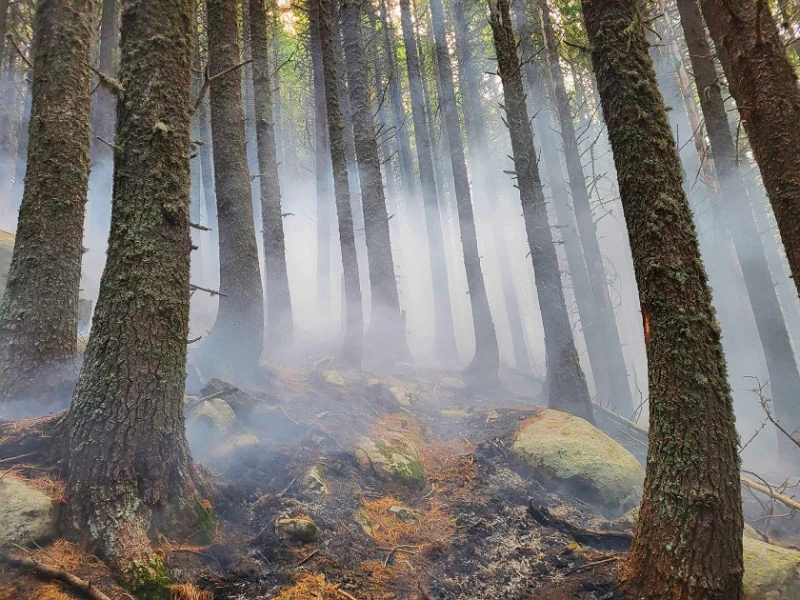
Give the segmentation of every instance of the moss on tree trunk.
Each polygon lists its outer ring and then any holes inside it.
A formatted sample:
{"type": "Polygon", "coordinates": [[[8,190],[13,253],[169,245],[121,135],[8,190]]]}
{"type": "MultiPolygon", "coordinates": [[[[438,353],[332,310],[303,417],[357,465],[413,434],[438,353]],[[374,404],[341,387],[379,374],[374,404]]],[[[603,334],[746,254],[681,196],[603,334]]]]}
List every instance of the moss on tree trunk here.
{"type": "Polygon", "coordinates": [[[197,479],[185,435],[183,398],[189,313],[189,189],[190,183],[189,152],[192,1],[131,0],[125,3],[122,17],[120,79],[122,89],[118,104],[113,207],[108,252],[86,356],[68,417],[69,447],[66,523],[76,536],[90,541],[115,566],[128,586],[141,598],[167,598],[168,577],[162,563],[151,551],[148,535],[160,530],[170,536],[188,537],[195,532],[209,536],[209,517],[195,486],[197,479]]]}
{"type": "Polygon", "coordinates": [[[77,373],[75,366],[83,231],[89,171],[89,125],[90,61],[95,7],[94,0],[70,0],[61,2],[40,2],[36,17],[35,62],[27,173],[16,238],[5,294],[0,305],[0,401],[11,399],[54,399],[69,395],[77,373]]]}
{"type": "Polygon", "coordinates": [[[645,38],[643,17],[636,0],[583,0],[583,9],[603,111],[613,151],[639,292],[647,347],[650,413],[650,436],[643,503],[626,570],[628,587],[636,597],[664,600],[742,600],[742,518],[737,435],[724,355],[689,205],[682,187],[681,167],[645,38]]]}

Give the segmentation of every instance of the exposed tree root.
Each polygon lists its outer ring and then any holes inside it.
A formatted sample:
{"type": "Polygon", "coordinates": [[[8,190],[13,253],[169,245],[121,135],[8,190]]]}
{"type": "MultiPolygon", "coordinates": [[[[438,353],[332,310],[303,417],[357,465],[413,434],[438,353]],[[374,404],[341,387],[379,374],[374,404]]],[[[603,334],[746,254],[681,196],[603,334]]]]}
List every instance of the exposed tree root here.
{"type": "Polygon", "coordinates": [[[80,592],[92,600],[111,600],[111,598],[93,586],[91,582],[80,578],[64,569],[53,567],[29,558],[20,557],[13,555],[6,549],[0,549],[0,561],[16,568],[28,569],[36,573],[39,577],[50,580],[56,580],[61,582],[80,592]]]}
{"type": "Polygon", "coordinates": [[[552,515],[546,507],[536,505],[530,500],[527,511],[530,516],[541,525],[553,528],[572,537],[575,541],[600,548],[626,552],[630,547],[633,537],[630,533],[612,531],[606,532],[596,531],[582,528],[552,515]]]}

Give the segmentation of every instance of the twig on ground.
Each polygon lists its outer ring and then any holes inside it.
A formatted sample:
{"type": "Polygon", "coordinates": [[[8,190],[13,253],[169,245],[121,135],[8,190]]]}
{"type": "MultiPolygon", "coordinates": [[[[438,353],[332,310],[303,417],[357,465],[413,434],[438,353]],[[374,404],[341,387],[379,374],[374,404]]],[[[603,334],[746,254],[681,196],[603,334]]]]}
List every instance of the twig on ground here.
{"type": "Polygon", "coordinates": [[[608,558],[588,563],[584,565],[574,568],[565,574],[567,575],[575,573],[580,571],[585,570],[601,565],[616,561],[617,561],[621,558],[618,556],[613,556],[608,558]]]}
{"type": "Polygon", "coordinates": [[[299,562],[298,561],[297,567],[301,566],[309,561],[316,556],[319,552],[319,550],[315,550],[309,554],[299,562]]]}

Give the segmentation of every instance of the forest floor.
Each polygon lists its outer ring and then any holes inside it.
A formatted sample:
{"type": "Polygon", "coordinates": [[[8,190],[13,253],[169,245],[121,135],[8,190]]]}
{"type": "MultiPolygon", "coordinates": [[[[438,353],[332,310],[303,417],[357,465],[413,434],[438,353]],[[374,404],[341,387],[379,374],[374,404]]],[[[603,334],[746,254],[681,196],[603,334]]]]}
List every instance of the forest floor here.
{"type": "MultiPolygon", "coordinates": [[[[527,598],[593,600],[617,598],[619,573],[635,522],[620,507],[613,509],[588,503],[566,485],[557,489],[539,479],[508,450],[521,423],[541,412],[536,397],[497,389],[470,388],[452,375],[403,366],[397,376],[330,370],[322,361],[307,370],[268,366],[270,384],[246,392],[214,379],[198,395],[223,398],[228,409],[218,412],[195,397],[187,397],[188,432],[192,449],[218,494],[208,499],[218,520],[218,534],[211,546],[189,546],[162,538],[156,543],[176,581],[187,585],[175,588],[175,600],[315,599],[322,600],[444,599],[483,600],[527,598]],[[424,481],[392,479],[363,456],[363,439],[409,441],[424,471],[424,481]]],[[[103,563],[61,539],[33,551],[34,558],[73,572],[115,599],[131,598],[114,583],[103,563]]],[[[64,600],[72,597],[67,589],[5,567],[0,572],[0,599],[64,600]]],[[[598,409],[598,426],[643,461],[646,449],[641,437],[598,409]]],[[[57,501],[64,489],[57,479],[21,465],[17,473],[32,478],[57,501]]],[[[506,388],[539,390],[537,382],[515,380],[506,388]]]]}

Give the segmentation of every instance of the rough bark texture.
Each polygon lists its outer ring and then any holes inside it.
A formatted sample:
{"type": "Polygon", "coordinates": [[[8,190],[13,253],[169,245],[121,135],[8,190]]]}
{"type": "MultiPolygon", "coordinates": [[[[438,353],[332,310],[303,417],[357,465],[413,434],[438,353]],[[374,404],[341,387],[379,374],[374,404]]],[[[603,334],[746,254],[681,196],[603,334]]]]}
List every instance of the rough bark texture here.
{"type": "Polygon", "coordinates": [[[491,24],[503,90],[504,105],[511,142],[515,172],[521,200],[544,328],[548,365],[549,407],[576,415],[594,424],[594,418],[587,386],[574,343],[561,282],[557,258],[547,214],[523,85],[516,41],[512,27],[508,0],[499,0],[489,4],[491,12],[491,24]]]}
{"type": "Polygon", "coordinates": [[[434,306],[434,353],[438,358],[446,363],[456,362],[458,357],[456,344],[441,216],[439,198],[437,191],[432,145],[428,121],[426,113],[425,90],[412,20],[410,0],[400,0],[401,21],[412,106],[412,115],[414,126],[414,136],[419,167],[422,196],[424,204],[427,237],[430,256],[434,306]]]}
{"type": "Polygon", "coordinates": [[[350,201],[349,186],[341,110],[339,104],[338,80],[336,70],[332,21],[337,13],[335,0],[311,0],[312,4],[317,4],[319,13],[319,35],[324,79],[328,132],[333,170],[334,189],[344,274],[345,317],[343,346],[337,358],[343,363],[357,368],[361,365],[363,349],[363,311],[352,214],[350,201]]]}
{"type": "Polygon", "coordinates": [[[701,7],[716,47],[728,59],[721,61],[733,95],[736,102],[778,224],[795,285],[800,287],[800,154],[800,88],[770,10],[763,2],[750,2],[746,0],[702,0],[701,7]]]}
{"type": "MultiPolygon", "coordinates": [[[[201,349],[201,363],[211,376],[212,371],[230,377],[246,378],[254,376],[258,366],[263,340],[263,296],[257,250],[247,155],[240,69],[236,69],[212,80],[210,86],[211,121],[218,225],[220,268],[220,297],[216,321],[201,349]]],[[[209,74],[212,78],[241,63],[236,0],[208,0],[209,74]]]]}
{"type": "Polygon", "coordinates": [[[582,164],[579,146],[572,118],[572,111],[561,67],[558,46],[552,24],[548,0],[537,0],[544,42],[544,54],[550,76],[550,81],[558,117],[575,217],[591,290],[591,297],[577,300],[593,302],[607,370],[608,397],[599,399],[603,405],[614,406],[622,415],[632,415],[635,410],[616,320],[608,289],[607,280],[582,164]]]}
{"type": "Polygon", "coordinates": [[[647,344],[650,414],[650,437],[643,503],[627,567],[627,582],[634,596],[662,600],[742,600],[742,521],[738,442],[722,344],[688,203],[682,188],[681,167],[645,39],[643,17],[635,0],[583,0],[583,9],[603,111],[610,138],[630,240],[647,344]]]}
{"type": "Polygon", "coordinates": [[[5,292],[0,308],[0,400],[17,399],[40,400],[69,395],[77,373],[75,362],[83,231],[88,182],[90,137],[89,127],[90,57],[95,6],[93,0],[72,0],[63,2],[40,2],[36,17],[36,64],[34,74],[28,167],[15,244],[5,292]]]}
{"type": "Polygon", "coordinates": [[[68,418],[69,456],[67,523],[76,536],[87,538],[114,564],[136,596],[143,598],[168,598],[168,574],[149,546],[148,535],[160,530],[170,537],[199,531],[210,534],[211,515],[201,504],[185,433],[183,397],[189,313],[189,190],[190,180],[189,155],[192,0],[130,0],[125,3],[122,18],[120,80],[123,87],[118,105],[112,220],[107,259],[85,359],[68,418]]]}
{"type": "Polygon", "coordinates": [[[481,265],[471,194],[457,109],[452,64],[449,52],[442,0],[430,0],[438,69],[438,76],[441,89],[440,104],[443,112],[447,135],[461,236],[462,247],[471,306],[476,348],[474,357],[467,369],[467,373],[484,382],[496,379],[499,367],[499,350],[481,265]]]}
{"type": "Polygon", "coordinates": [[[381,173],[379,156],[367,77],[367,60],[362,44],[361,22],[362,0],[343,0],[341,14],[351,112],[364,218],[372,309],[369,328],[366,339],[371,358],[380,362],[387,362],[391,365],[402,360],[407,360],[409,353],[406,341],[404,320],[400,308],[391,244],[388,216],[381,173]]]}
{"type": "MultiPolygon", "coordinates": [[[[800,387],[800,378],[795,357],[765,252],[750,204],[746,195],[746,184],[736,162],[736,151],[714,63],[714,54],[707,39],[698,0],[678,0],[677,4],[712,152],[720,187],[723,197],[716,205],[720,220],[730,233],[741,268],[769,372],[771,395],[777,416],[788,431],[792,432],[800,427],[800,405],[795,394],[800,387]]],[[[797,447],[779,433],[779,438],[787,443],[783,450],[786,458],[797,455],[797,447]]]]}
{"type": "MultiPolygon", "coordinates": [[[[109,162],[113,160],[113,153],[110,147],[96,138],[100,138],[108,143],[112,143],[114,138],[115,124],[115,98],[108,86],[100,85],[95,92],[94,109],[92,116],[92,126],[94,139],[92,145],[92,159],[96,162],[109,162]]],[[[98,70],[103,74],[112,78],[116,78],[116,67],[114,59],[119,47],[120,7],[119,0],[102,0],[102,10],[100,28],[100,47],[98,65],[98,70]]]]}
{"type": "Polygon", "coordinates": [[[332,182],[331,159],[328,139],[325,94],[325,86],[319,35],[319,23],[320,17],[318,0],[308,0],[309,12],[310,45],[312,64],[315,124],[315,166],[317,210],[316,214],[317,228],[317,297],[322,319],[326,321],[330,317],[331,307],[331,237],[330,226],[332,195],[332,182]]]}
{"type": "Polygon", "coordinates": [[[285,252],[285,245],[273,110],[271,67],[269,56],[266,4],[265,0],[249,0],[251,39],[251,50],[253,58],[253,75],[256,129],[257,135],[263,242],[265,255],[267,300],[267,350],[274,355],[276,351],[291,346],[293,339],[292,309],[285,252]]]}

